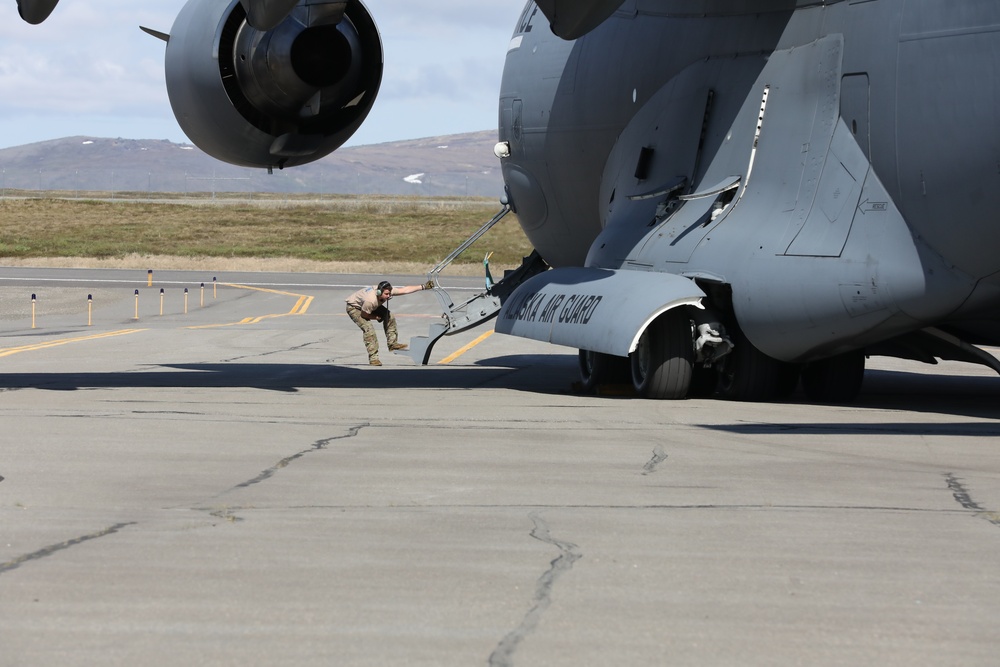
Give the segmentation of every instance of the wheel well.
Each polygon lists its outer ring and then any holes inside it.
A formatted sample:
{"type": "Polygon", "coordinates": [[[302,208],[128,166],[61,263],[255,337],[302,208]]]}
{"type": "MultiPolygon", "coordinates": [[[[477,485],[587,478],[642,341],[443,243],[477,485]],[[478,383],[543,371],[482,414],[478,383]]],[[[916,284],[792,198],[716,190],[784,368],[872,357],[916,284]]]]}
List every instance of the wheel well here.
{"type": "Polygon", "coordinates": [[[732,288],[730,284],[700,279],[695,279],[695,283],[706,295],[703,304],[706,309],[714,311],[719,317],[723,324],[728,327],[736,323],[733,301],[732,288]]]}

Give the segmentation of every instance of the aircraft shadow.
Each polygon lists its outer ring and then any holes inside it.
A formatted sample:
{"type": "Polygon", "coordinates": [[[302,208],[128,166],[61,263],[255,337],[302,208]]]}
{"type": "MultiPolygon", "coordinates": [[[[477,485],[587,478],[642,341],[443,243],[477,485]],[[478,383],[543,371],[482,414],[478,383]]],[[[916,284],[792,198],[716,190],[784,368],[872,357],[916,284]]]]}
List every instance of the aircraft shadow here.
{"type": "MultiPolygon", "coordinates": [[[[976,376],[949,376],[895,371],[867,370],[860,397],[850,406],[901,413],[928,413],[968,417],[986,421],[914,423],[905,419],[881,422],[766,422],[766,411],[762,413],[761,423],[705,425],[706,429],[746,435],[810,435],[820,434],[864,436],[880,436],[892,435],[907,436],[1000,437],[1000,378],[976,376]]],[[[790,401],[808,409],[811,405],[800,391],[790,401]]]]}
{"type": "MultiPolygon", "coordinates": [[[[475,366],[387,366],[376,368],[332,364],[202,363],[157,365],[139,371],[0,373],[0,391],[27,389],[62,391],[97,389],[189,388],[194,389],[248,388],[284,392],[323,388],[360,389],[441,389],[502,388],[541,394],[563,394],[580,393],[572,387],[577,378],[576,355],[511,355],[480,360],[475,366]]],[[[824,433],[981,436],[1000,437],[1000,379],[991,377],[926,375],[918,373],[870,370],[866,374],[861,396],[853,405],[860,408],[909,413],[930,413],[990,420],[997,422],[913,423],[903,420],[878,423],[793,422],[767,423],[767,408],[761,410],[761,422],[704,426],[709,429],[748,434],[824,433]]],[[[788,402],[810,409],[807,398],[798,391],[788,402]]],[[[652,404],[669,410],[669,402],[652,404]]],[[[628,396],[628,391],[616,395],[619,400],[628,396]]],[[[616,400],[614,393],[605,400],[616,400]]]]}
{"type": "Polygon", "coordinates": [[[995,438],[1000,436],[1000,421],[995,423],[973,422],[916,424],[907,422],[886,422],[874,424],[854,422],[850,423],[822,422],[703,425],[704,429],[743,435],[829,435],[879,436],[880,440],[873,440],[872,445],[885,442],[884,437],[894,435],[911,437],[924,436],[971,437],[984,437],[995,438]]]}
{"type": "Polygon", "coordinates": [[[568,369],[570,360],[575,371],[575,357],[567,357],[568,361],[559,361],[559,357],[526,355],[485,360],[475,367],[428,366],[372,367],[329,364],[211,363],[169,364],[149,366],[147,370],[120,372],[58,372],[0,373],[0,391],[31,389],[55,391],[74,391],[88,389],[113,389],[184,388],[199,389],[247,388],[281,392],[291,392],[315,388],[370,389],[466,389],[492,386],[543,393],[567,393],[575,376],[568,369]]]}
{"type": "Polygon", "coordinates": [[[1000,419],[1000,378],[992,376],[937,375],[913,372],[878,370],[868,370],[865,375],[864,384],[857,405],[878,409],[942,413],[988,419],[1000,419]]]}

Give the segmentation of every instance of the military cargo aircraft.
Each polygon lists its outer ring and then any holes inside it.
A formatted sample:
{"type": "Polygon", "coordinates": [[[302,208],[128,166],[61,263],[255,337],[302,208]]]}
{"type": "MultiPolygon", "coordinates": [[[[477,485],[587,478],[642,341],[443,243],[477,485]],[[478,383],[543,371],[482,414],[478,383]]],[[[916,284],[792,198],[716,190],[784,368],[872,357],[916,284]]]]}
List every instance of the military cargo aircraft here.
{"type": "MultiPolygon", "coordinates": [[[[625,376],[644,397],[674,399],[714,393],[738,400],[770,400],[787,395],[799,385],[813,401],[850,401],[860,389],[866,356],[888,355],[930,362],[946,358],[984,364],[1000,372],[1000,362],[978,346],[1000,346],[1000,3],[996,0],[542,0],[527,2],[509,45],[500,95],[497,156],[501,161],[508,201],[537,253],[475,300],[457,306],[442,296],[445,318],[413,353],[424,364],[434,340],[496,316],[496,331],[577,348],[585,387],[625,376]]],[[[358,0],[189,0],[168,36],[166,64],[170,100],[183,130],[207,153],[236,164],[279,169],[313,160],[340,146],[363,121],[376,96],[382,72],[381,45],[373,19],[358,0]]],[[[19,1],[22,15],[37,23],[56,0],[19,1]]]]}

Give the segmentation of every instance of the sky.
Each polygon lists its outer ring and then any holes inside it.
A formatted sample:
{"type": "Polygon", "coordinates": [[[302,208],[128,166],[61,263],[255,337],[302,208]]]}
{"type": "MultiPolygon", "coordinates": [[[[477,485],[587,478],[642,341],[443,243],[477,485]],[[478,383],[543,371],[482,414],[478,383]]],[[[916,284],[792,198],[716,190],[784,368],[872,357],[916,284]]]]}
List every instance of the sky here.
{"type": "MultiPolygon", "coordinates": [[[[0,0],[0,148],[77,135],[134,139],[166,139],[177,143],[188,142],[170,111],[163,74],[164,43],[138,30],[140,25],[168,33],[185,0],[62,0],[43,24],[31,27],[18,17],[15,0],[0,0]]],[[[382,35],[385,66],[380,92],[368,119],[347,145],[358,145],[492,129],[497,127],[498,93],[507,47],[524,3],[519,0],[364,0],[382,35]]]]}

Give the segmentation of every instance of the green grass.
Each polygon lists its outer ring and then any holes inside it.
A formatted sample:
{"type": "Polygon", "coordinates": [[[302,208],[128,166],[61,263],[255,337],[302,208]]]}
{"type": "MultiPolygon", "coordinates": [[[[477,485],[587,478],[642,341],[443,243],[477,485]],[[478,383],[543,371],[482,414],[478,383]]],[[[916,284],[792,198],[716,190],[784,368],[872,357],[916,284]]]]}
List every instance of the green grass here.
{"type": "MultiPolygon", "coordinates": [[[[115,201],[81,198],[70,193],[66,198],[5,198],[0,201],[0,258],[35,258],[68,257],[119,258],[133,254],[190,257],[289,258],[320,261],[415,262],[434,265],[498,212],[499,204],[490,200],[442,198],[438,199],[339,197],[314,200],[277,196],[222,200],[169,198],[150,202],[116,193],[115,201]]],[[[485,250],[494,252],[491,262],[500,265],[517,265],[532,249],[512,213],[478,242],[484,252],[468,252],[456,260],[456,264],[481,262],[485,250]]]]}

